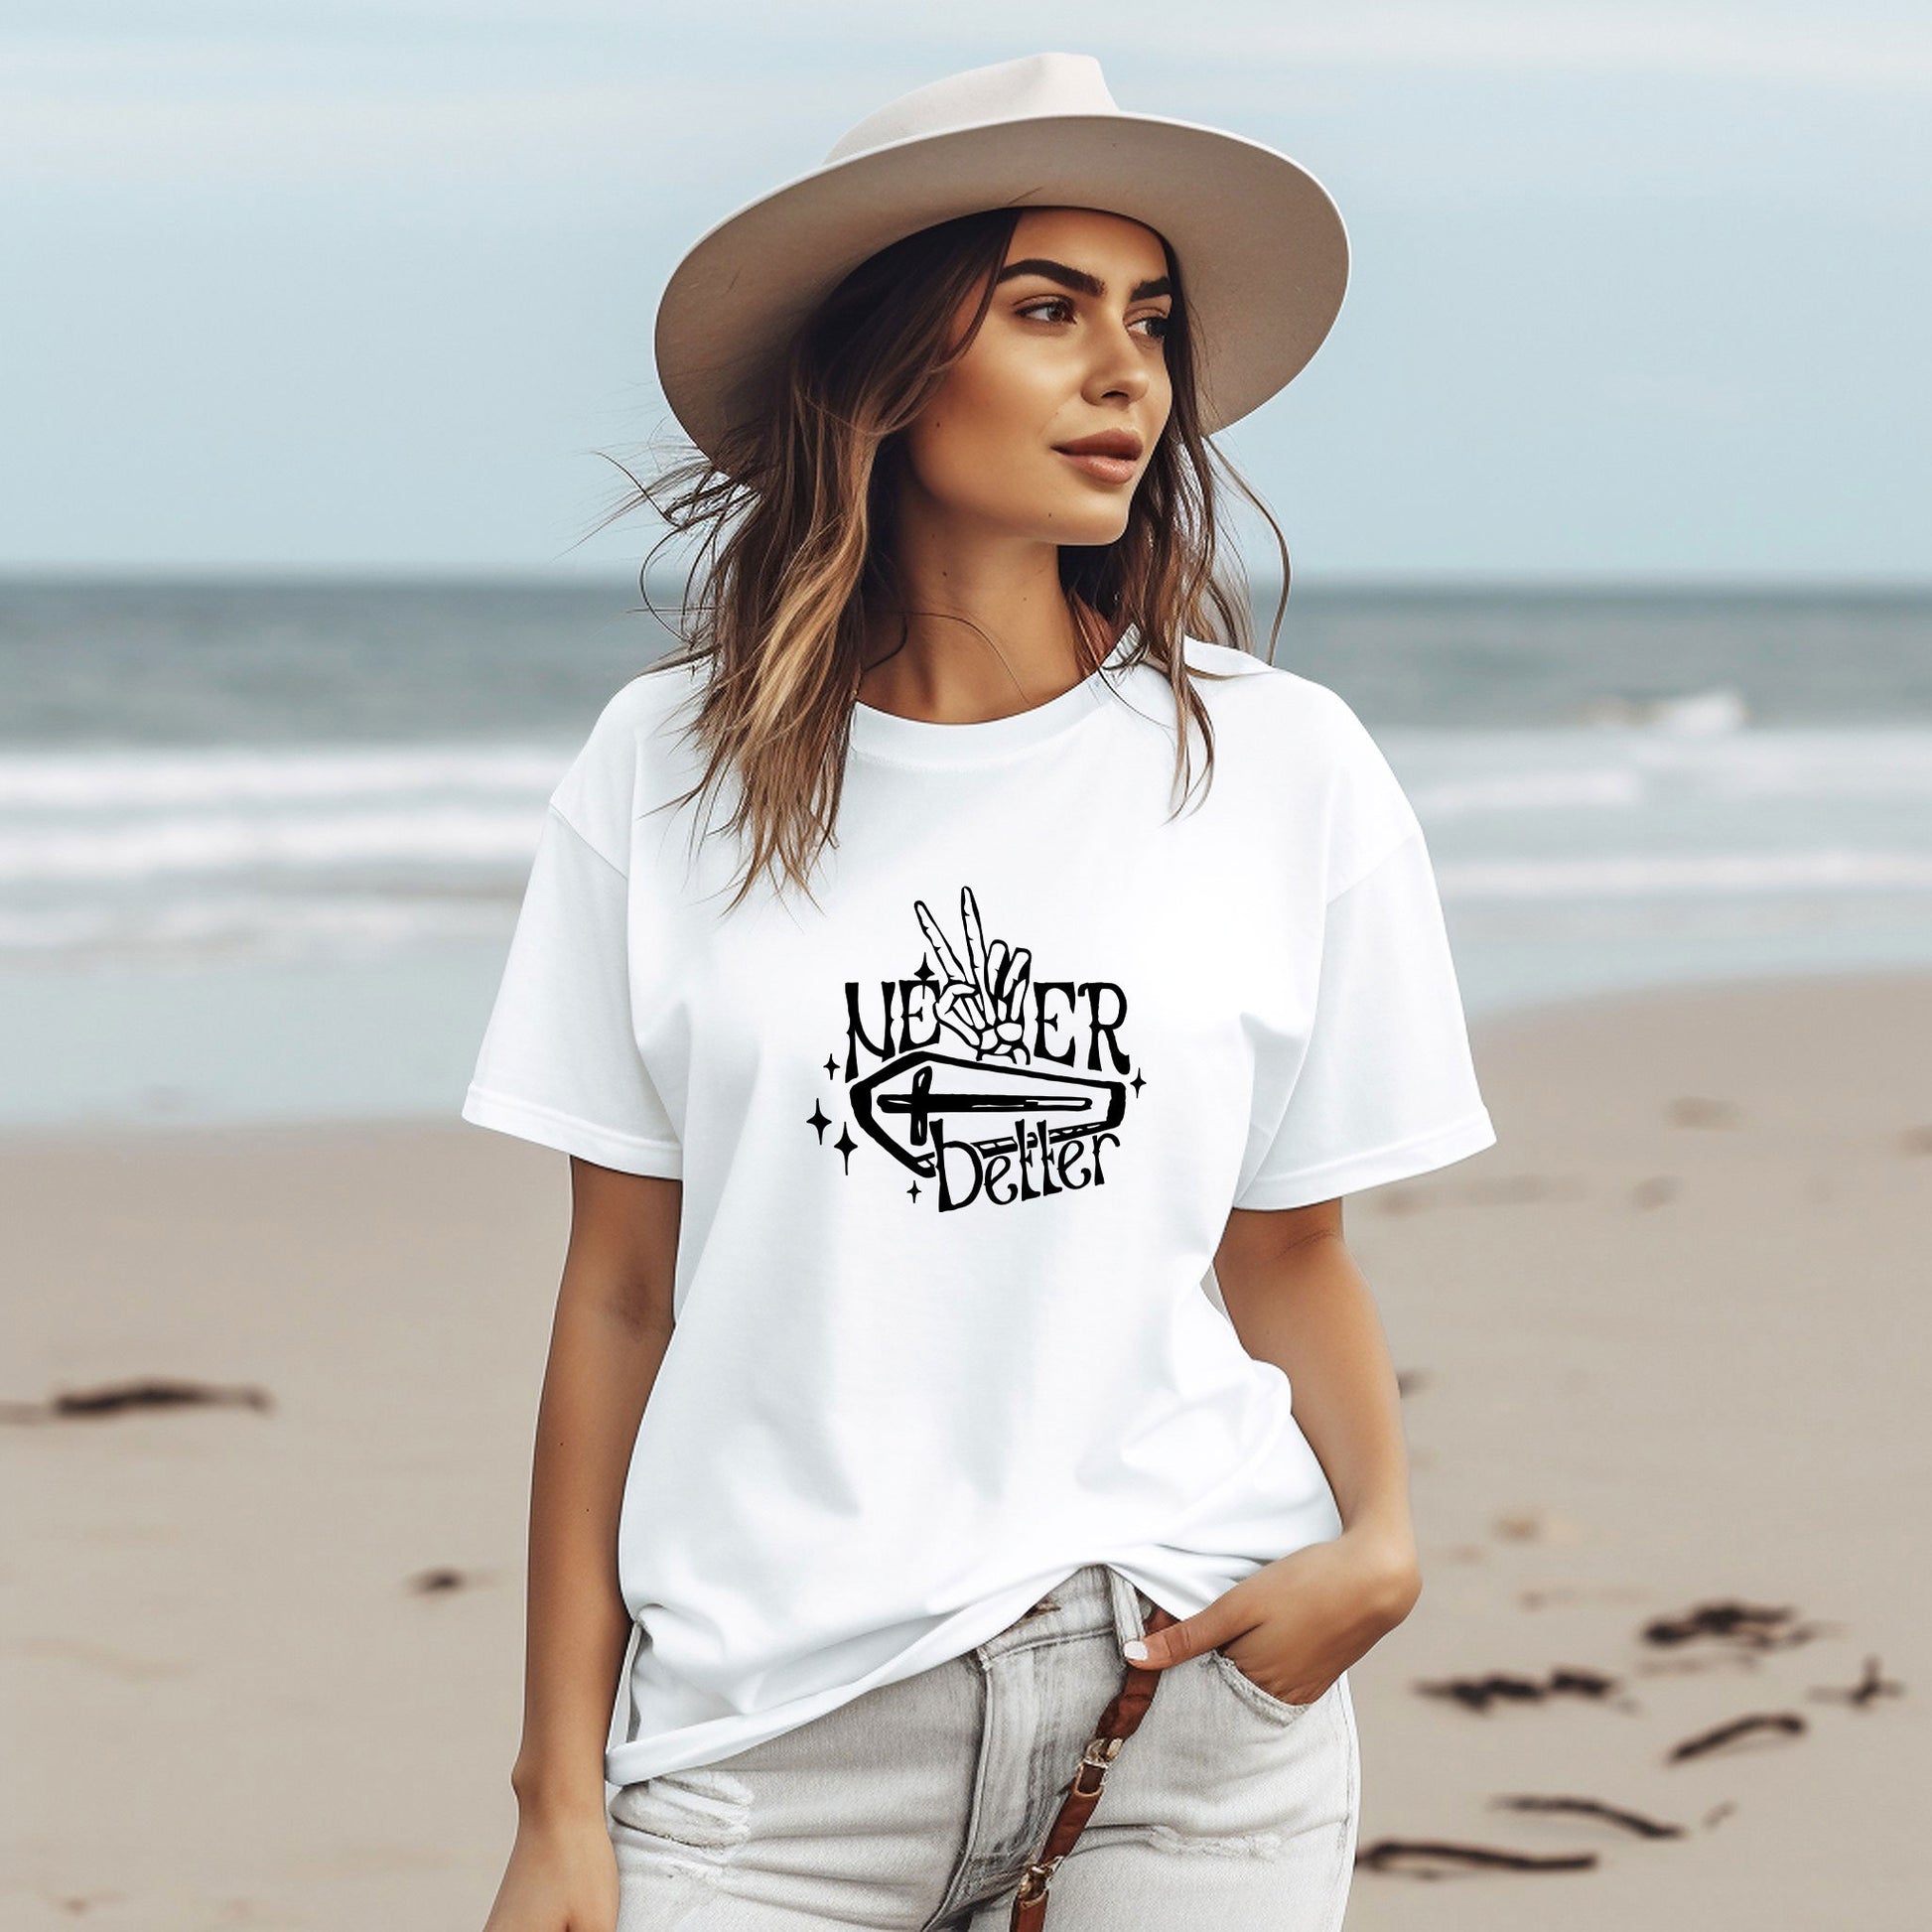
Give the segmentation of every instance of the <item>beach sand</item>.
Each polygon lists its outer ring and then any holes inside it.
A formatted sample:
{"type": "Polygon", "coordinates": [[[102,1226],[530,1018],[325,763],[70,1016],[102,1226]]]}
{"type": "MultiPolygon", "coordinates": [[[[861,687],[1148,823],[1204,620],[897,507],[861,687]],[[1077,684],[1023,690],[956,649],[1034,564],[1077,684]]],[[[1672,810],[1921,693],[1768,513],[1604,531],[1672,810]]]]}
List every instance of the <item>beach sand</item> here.
{"type": "MultiPolygon", "coordinates": [[[[1594,1855],[1585,1869],[1464,1869],[1452,1854],[1356,1870],[1349,1929],[1751,1928],[1876,1932],[1925,1924],[1927,1725],[1927,1207],[1932,1204],[1932,978],[1748,982],[1621,997],[1486,1020],[1473,1033],[1499,1146],[1454,1167],[1355,1198],[1346,1222],[1403,1371],[1426,1583],[1415,1613],[1351,1671],[1366,1777],[1360,1851],[1421,1840],[1528,1856],[1594,1855]],[[1499,1808],[1507,1794],[1589,1799],[1682,1829],[1659,1838],[1587,1814],[1499,1808]],[[1476,1707],[1419,1686],[1495,1675],[1526,1692],[1476,1707]],[[1775,1721],[1677,1763],[1677,1743],[1753,1715],[1775,1721]],[[1846,1699],[1871,1659],[1900,1692],[1846,1699]],[[1715,1633],[1646,1642],[1656,1620],[1715,1633]]],[[[0,1318],[0,1459],[7,1503],[0,1619],[0,1920],[10,1927],[480,1929],[509,1848],[521,1662],[521,1564],[530,1436],[569,1205],[564,1158],[457,1123],[39,1137],[0,1145],[9,1292],[0,1318]],[[259,1389],[267,1402],[47,1419],[35,1409],[56,1393],[148,1376],[259,1389]]]]}

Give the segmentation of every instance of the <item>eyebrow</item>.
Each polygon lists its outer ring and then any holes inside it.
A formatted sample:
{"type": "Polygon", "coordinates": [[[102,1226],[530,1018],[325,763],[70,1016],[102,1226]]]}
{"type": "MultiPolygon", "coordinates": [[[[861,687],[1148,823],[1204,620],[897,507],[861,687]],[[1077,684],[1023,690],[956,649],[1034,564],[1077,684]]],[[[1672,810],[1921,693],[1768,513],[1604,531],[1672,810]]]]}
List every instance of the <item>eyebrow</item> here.
{"type": "MultiPolygon", "coordinates": [[[[996,285],[1023,274],[1035,274],[1099,299],[1105,299],[1107,287],[1103,280],[1085,271],[1046,258],[1027,258],[1007,265],[996,275],[996,285]]],[[[1165,275],[1138,283],[1129,293],[1128,300],[1135,301],[1173,293],[1171,278],[1165,275]]]]}

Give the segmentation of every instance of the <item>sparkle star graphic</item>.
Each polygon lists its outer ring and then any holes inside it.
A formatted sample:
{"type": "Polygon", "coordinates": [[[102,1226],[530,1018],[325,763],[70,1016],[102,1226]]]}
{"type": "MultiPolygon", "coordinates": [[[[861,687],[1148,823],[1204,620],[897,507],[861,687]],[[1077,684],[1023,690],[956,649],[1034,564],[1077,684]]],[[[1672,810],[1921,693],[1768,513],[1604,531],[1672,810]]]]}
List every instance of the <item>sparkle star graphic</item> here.
{"type": "Polygon", "coordinates": [[[813,1125],[821,1146],[823,1143],[823,1130],[830,1122],[830,1118],[823,1114],[821,1106],[815,1101],[813,1113],[807,1117],[807,1124],[813,1125]]]}
{"type": "Polygon", "coordinates": [[[840,1152],[844,1162],[844,1171],[848,1175],[850,1171],[849,1165],[851,1153],[856,1150],[858,1144],[851,1137],[848,1126],[842,1125],[840,1136],[833,1146],[840,1152]]]}
{"type": "Polygon", "coordinates": [[[1130,1084],[1137,1096],[1145,1083],[1143,1078],[1138,1069],[1130,1084]]]}

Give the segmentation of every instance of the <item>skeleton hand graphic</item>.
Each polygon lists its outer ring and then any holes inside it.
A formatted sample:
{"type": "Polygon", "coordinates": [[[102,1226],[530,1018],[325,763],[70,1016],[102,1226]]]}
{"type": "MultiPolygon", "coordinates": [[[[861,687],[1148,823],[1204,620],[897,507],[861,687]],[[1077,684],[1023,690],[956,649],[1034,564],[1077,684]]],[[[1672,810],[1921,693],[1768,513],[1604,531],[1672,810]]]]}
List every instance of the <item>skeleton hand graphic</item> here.
{"type": "Polygon", "coordinates": [[[1030,970],[1030,951],[1009,948],[1005,941],[995,941],[989,950],[984,940],[977,905],[970,888],[960,894],[968,966],[964,969],[923,901],[915,899],[915,911],[928,942],[945,977],[934,1008],[938,1021],[970,1043],[978,1057],[1027,1063],[1031,1056],[1024,1042],[1025,1027],[1022,1011],[1030,970]]]}

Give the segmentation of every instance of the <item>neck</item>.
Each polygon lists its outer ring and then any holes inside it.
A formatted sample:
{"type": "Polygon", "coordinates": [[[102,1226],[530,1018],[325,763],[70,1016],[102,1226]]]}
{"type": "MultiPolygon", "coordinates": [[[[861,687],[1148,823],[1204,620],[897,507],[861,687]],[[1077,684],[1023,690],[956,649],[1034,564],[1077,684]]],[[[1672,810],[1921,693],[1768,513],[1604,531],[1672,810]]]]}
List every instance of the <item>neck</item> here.
{"type": "Polygon", "coordinates": [[[1006,538],[1003,544],[952,546],[941,560],[918,542],[900,552],[900,580],[907,590],[900,609],[876,611],[868,624],[867,664],[858,695],[870,707],[926,722],[965,725],[1009,716],[1046,703],[1092,674],[1116,641],[1112,628],[1089,608],[1068,597],[1059,582],[1057,547],[1030,542],[1023,547],[1006,538]]]}

